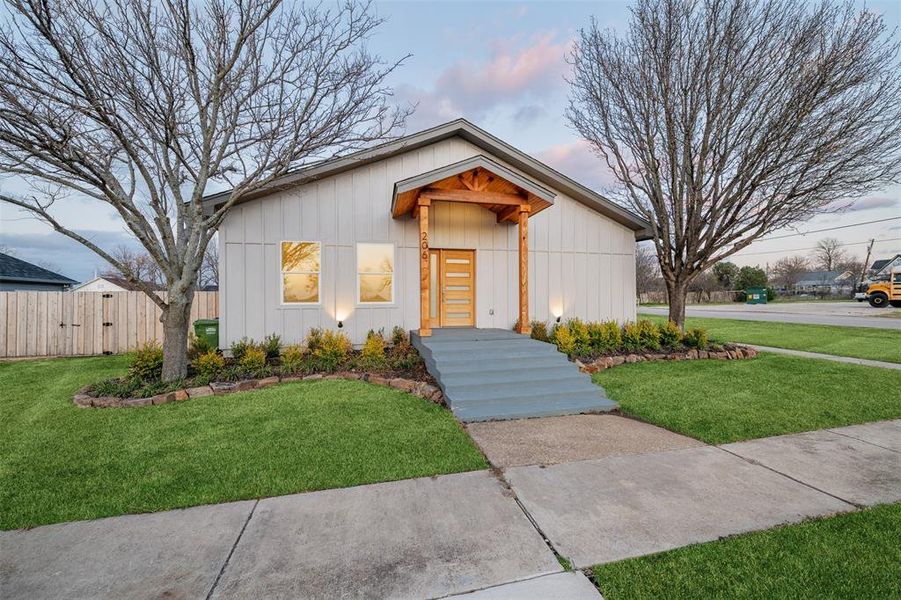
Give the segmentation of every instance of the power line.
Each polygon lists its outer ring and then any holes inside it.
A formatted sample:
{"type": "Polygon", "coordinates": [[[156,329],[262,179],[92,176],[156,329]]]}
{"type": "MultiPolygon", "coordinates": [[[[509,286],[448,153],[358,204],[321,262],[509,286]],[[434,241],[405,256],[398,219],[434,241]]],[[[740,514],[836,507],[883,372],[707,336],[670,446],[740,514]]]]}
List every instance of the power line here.
{"type": "Polygon", "coordinates": [[[900,216],[881,219],[857,223],[838,226],[803,232],[798,232],[793,234],[789,234],[773,237],[768,237],[762,238],[757,241],[766,241],[782,239],[793,237],[809,235],[809,234],[825,232],[866,225],[891,221],[901,219],[901,216],[900,216]]]}
{"type": "MultiPolygon", "coordinates": [[[[815,245],[814,247],[801,248],[781,250],[776,250],[748,253],[740,251],[733,256],[750,256],[772,254],[785,254],[794,252],[808,251],[818,249],[815,245]]],[[[897,238],[876,239],[874,243],[889,242],[897,242],[901,241],[901,237],[897,238]]],[[[870,240],[863,240],[865,241],[841,244],[842,247],[861,245],[870,243],[870,240]]]]}

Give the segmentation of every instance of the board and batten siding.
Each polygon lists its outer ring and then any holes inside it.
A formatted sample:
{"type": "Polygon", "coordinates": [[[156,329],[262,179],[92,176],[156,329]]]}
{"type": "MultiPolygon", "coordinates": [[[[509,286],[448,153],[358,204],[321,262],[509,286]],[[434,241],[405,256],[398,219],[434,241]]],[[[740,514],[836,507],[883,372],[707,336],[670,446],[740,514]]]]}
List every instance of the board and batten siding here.
{"type": "MultiPolygon", "coordinates": [[[[225,347],[244,336],[258,340],[271,333],[279,334],[285,343],[301,342],[312,327],[335,328],[339,319],[355,345],[363,342],[368,331],[400,325],[408,330],[419,328],[419,300],[418,221],[408,218],[393,220],[390,209],[394,182],[487,152],[460,138],[451,138],[410,152],[239,205],[226,218],[219,232],[220,262],[221,343],[225,347]],[[320,305],[282,305],[280,295],[280,241],[321,241],[320,305]],[[390,305],[357,305],[356,300],[356,244],[360,242],[390,242],[395,244],[395,302],[390,305]]],[[[530,317],[550,321],[556,313],[588,320],[635,320],[634,232],[558,192],[554,205],[529,219],[529,271],[530,317]]],[[[430,247],[476,249],[476,327],[512,328],[518,309],[518,241],[516,225],[496,223],[495,214],[476,205],[434,202],[430,214],[430,247]]]]}

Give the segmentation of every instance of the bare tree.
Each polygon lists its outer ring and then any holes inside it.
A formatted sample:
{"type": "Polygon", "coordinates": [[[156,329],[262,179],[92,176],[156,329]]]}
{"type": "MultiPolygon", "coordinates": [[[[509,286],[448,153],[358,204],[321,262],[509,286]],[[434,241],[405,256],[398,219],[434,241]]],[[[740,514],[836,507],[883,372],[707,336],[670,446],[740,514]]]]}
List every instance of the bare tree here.
{"type": "Polygon", "coordinates": [[[218,246],[215,239],[210,242],[205,252],[199,275],[199,284],[201,288],[212,286],[219,287],[219,253],[218,246]]]}
{"type": "Polygon", "coordinates": [[[570,58],[574,68],[568,119],[606,162],[621,185],[622,200],[649,221],[670,303],[669,318],[682,325],[687,287],[701,272],[770,232],[807,219],[894,181],[901,165],[901,69],[898,64],[898,45],[879,16],[828,0],[816,5],[786,0],[637,0],[628,31],[622,35],[600,29],[595,21],[581,32],[570,58]]]}
{"type": "Polygon", "coordinates": [[[142,0],[7,0],[7,17],[0,29],[0,170],[45,185],[46,194],[0,199],[29,211],[61,233],[82,243],[118,269],[125,267],[112,254],[57,219],[54,205],[73,194],[110,205],[161,270],[169,296],[165,302],[147,285],[136,282],[161,308],[164,331],[164,380],[184,377],[189,313],[205,250],[232,205],[300,165],[384,139],[402,124],[408,111],[394,108],[386,79],[399,63],[386,63],[366,50],[365,42],[380,22],[368,5],[348,0],[337,5],[282,4],[280,0],[228,0],[147,2],[142,0]],[[204,214],[201,201],[206,192],[232,189],[226,201],[210,214],[204,214]]]}
{"type": "Polygon", "coordinates": [[[832,271],[836,269],[838,264],[847,259],[847,254],[843,248],[843,244],[837,238],[824,238],[817,243],[813,255],[814,264],[819,269],[826,271],[832,271]]]}
{"type": "Polygon", "coordinates": [[[151,284],[151,287],[163,285],[165,281],[162,271],[159,266],[148,253],[136,250],[126,246],[120,246],[110,253],[116,261],[112,270],[108,270],[101,274],[122,277],[134,284],[151,284]]]}
{"type": "Polygon", "coordinates": [[[636,260],[636,289],[640,302],[642,295],[654,290],[659,277],[659,271],[657,258],[652,247],[646,244],[639,244],[636,248],[635,258],[636,260]]]}
{"type": "Polygon", "coordinates": [[[810,270],[806,259],[802,256],[796,255],[781,258],[775,262],[772,268],[773,278],[776,283],[788,289],[793,288],[798,282],[803,274],[810,270]]]}

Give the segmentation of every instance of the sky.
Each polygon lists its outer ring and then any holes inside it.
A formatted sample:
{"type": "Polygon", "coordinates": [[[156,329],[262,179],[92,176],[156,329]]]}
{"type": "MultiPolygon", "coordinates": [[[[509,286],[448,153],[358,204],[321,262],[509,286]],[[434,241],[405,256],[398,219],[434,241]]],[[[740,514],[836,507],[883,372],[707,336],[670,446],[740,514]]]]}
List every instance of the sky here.
{"type": "MultiPolygon", "coordinates": [[[[601,26],[623,31],[630,17],[627,2],[401,2],[382,1],[375,4],[376,11],[387,20],[370,41],[370,49],[389,60],[409,55],[390,80],[399,102],[417,105],[405,128],[408,134],[461,116],[597,191],[606,192],[614,185],[613,176],[564,120],[568,92],[565,78],[569,70],[565,57],[579,29],[586,26],[594,16],[601,26]]],[[[901,253],[901,204],[901,185],[894,185],[855,202],[843,213],[822,215],[788,230],[772,233],[767,239],[756,242],[729,259],[738,264],[767,266],[787,254],[808,254],[819,239],[832,236],[842,241],[849,252],[863,258],[867,239],[876,238],[872,259],[901,253]],[[815,233],[819,230],[840,226],[844,229],[815,233]]],[[[21,258],[47,266],[77,280],[88,280],[105,264],[97,256],[14,208],[0,203],[0,246],[11,249],[21,258]]],[[[110,207],[71,196],[60,209],[59,216],[105,248],[134,243],[110,207]]],[[[866,7],[883,15],[889,27],[901,27],[901,2],[868,2],[866,7]]],[[[0,177],[0,190],[21,194],[25,189],[21,181],[0,177]]]]}

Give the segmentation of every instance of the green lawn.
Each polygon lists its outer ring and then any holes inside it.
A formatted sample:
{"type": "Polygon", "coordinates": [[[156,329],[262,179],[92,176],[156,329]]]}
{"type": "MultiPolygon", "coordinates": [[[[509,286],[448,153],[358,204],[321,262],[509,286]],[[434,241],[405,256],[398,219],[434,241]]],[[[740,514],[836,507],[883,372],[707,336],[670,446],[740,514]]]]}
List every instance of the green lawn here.
{"type": "Polygon", "coordinates": [[[257,391],[143,408],[113,409],[83,409],[72,405],[71,396],[81,385],[123,372],[125,362],[122,356],[0,363],[0,423],[0,530],[57,522],[164,509],[486,468],[483,457],[448,410],[399,391],[355,381],[325,381],[284,384],[257,391]]]}
{"type": "Polygon", "coordinates": [[[596,579],[605,600],[730,598],[735,599],[820,598],[864,599],[901,598],[901,505],[887,505],[868,510],[687,547],[663,553],[594,567],[596,579]]]}
{"type": "MultiPolygon", "coordinates": [[[[711,338],[723,342],[737,342],[890,362],[901,363],[901,331],[885,329],[816,325],[710,318],[688,317],[686,321],[686,327],[702,327],[708,330],[711,338]]],[[[641,314],[639,318],[645,318],[665,323],[666,317],[641,314]]]]}
{"type": "Polygon", "coordinates": [[[886,369],[763,353],[754,359],[724,361],[710,360],[650,362],[624,365],[595,374],[594,380],[603,386],[610,397],[618,402],[624,412],[638,418],[713,444],[901,417],[901,394],[898,389],[901,372],[886,369]]]}

